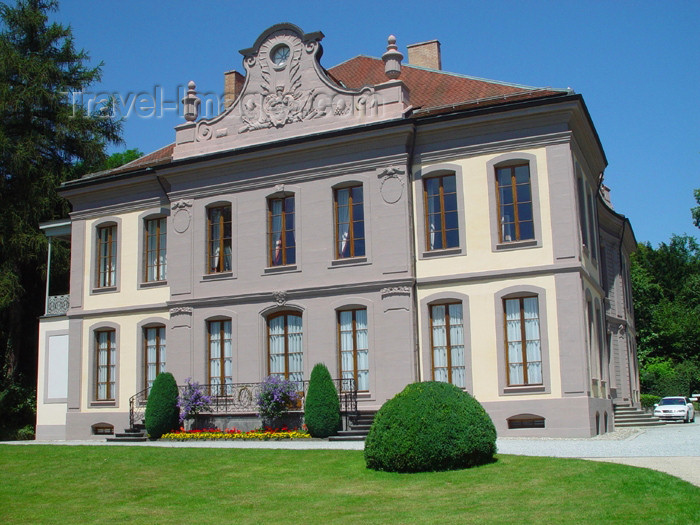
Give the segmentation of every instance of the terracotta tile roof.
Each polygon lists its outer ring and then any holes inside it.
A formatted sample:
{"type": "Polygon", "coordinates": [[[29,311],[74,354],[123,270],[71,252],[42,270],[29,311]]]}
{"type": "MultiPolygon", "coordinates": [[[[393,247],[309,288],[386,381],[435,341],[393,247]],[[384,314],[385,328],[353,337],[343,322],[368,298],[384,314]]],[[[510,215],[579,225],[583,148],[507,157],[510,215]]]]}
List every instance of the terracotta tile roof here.
{"type": "MultiPolygon", "coordinates": [[[[458,105],[492,105],[510,101],[565,94],[567,91],[544,88],[537,88],[476,78],[463,75],[403,64],[400,78],[410,90],[410,103],[415,108],[439,108],[458,105]]],[[[331,76],[348,88],[358,89],[366,85],[375,85],[388,81],[384,73],[384,64],[381,59],[365,56],[358,56],[327,70],[331,76]]]]}
{"type": "MultiPolygon", "coordinates": [[[[173,143],[136,159],[128,163],[113,169],[96,172],[85,175],[80,180],[95,178],[123,173],[170,163],[172,160],[172,156],[175,144],[173,143]]],[[[70,181],[68,185],[77,181],[70,181]]]]}

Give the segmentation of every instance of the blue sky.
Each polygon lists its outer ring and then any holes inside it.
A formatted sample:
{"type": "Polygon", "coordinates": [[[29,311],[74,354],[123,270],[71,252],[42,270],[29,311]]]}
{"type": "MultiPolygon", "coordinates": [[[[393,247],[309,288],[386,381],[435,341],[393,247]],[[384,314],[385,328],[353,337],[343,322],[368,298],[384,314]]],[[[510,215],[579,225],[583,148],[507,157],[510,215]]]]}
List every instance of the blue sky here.
{"type": "Polygon", "coordinates": [[[233,69],[244,72],[240,49],[249,48],[265,29],[279,22],[292,22],[307,32],[324,32],[322,66],[331,67],[357,55],[382,56],[388,34],[394,34],[404,55],[408,44],[434,39],[441,41],[443,70],[485,78],[540,87],[572,88],[584,97],[608,158],[605,181],[611,188],[614,208],[629,217],[639,241],[666,242],[673,233],[699,235],[691,220],[690,209],[695,203],[692,190],[700,187],[700,1],[485,1],[350,1],[301,2],[269,0],[265,2],[153,0],[147,1],[63,0],[52,19],[71,25],[77,46],[88,51],[93,65],[103,61],[102,81],[91,88],[92,93],[119,93],[129,106],[139,92],[156,100],[156,110],[129,113],[124,123],[125,144],[110,151],[137,148],[146,153],[174,142],[174,126],[185,120],[160,106],[181,98],[183,86],[194,79],[199,91],[223,92],[223,72],[233,69]]]}

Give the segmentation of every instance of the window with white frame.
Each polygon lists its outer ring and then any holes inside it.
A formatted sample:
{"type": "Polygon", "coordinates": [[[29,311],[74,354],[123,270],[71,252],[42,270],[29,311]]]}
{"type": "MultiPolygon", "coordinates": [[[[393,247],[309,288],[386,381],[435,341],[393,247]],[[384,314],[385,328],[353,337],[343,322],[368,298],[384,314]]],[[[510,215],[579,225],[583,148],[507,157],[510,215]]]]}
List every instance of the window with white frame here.
{"type": "Polygon", "coordinates": [[[296,263],[295,226],[295,206],[294,195],[287,195],[282,197],[268,198],[268,262],[269,266],[277,266],[292,265],[296,263]]]}

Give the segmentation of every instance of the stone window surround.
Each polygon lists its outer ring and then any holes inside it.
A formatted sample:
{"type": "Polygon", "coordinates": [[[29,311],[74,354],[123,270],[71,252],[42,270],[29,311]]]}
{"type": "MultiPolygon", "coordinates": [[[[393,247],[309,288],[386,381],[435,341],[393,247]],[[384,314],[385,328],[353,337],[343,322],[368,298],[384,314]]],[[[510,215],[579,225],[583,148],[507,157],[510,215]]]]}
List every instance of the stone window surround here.
{"type": "Polygon", "coordinates": [[[506,250],[542,247],[542,223],[541,219],[539,185],[539,174],[536,155],[523,152],[510,152],[498,156],[486,162],[490,225],[491,245],[492,253],[506,250]],[[499,242],[499,231],[500,221],[496,195],[496,168],[525,163],[529,164],[533,219],[534,239],[521,241],[499,242]]]}
{"type": "Polygon", "coordinates": [[[424,167],[415,173],[416,188],[415,200],[416,218],[415,222],[416,232],[417,254],[419,260],[429,259],[437,257],[466,255],[466,210],[464,200],[464,178],[462,166],[454,163],[439,163],[424,167]],[[459,243],[457,247],[434,250],[428,250],[425,244],[426,234],[426,227],[425,220],[426,214],[424,192],[424,179],[445,175],[454,175],[456,184],[459,237],[459,243]]]}
{"type": "Polygon", "coordinates": [[[551,393],[551,381],[550,358],[548,339],[548,326],[546,292],[545,288],[524,284],[520,284],[503,289],[496,293],[494,297],[497,358],[498,366],[498,396],[517,395],[551,393]],[[540,319],[540,336],[542,367],[542,384],[529,386],[508,386],[506,370],[507,362],[506,355],[507,349],[505,345],[505,329],[504,300],[535,295],[538,299],[538,307],[540,319]]]}
{"type": "Polygon", "coordinates": [[[430,322],[430,306],[438,304],[462,302],[463,332],[465,371],[465,391],[473,392],[472,356],[471,341],[469,297],[465,294],[453,291],[442,291],[430,295],[420,300],[421,332],[420,342],[421,346],[421,364],[423,380],[433,380],[433,359],[431,343],[430,322]]]}
{"type": "Polygon", "coordinates": [[[112,408],[119,407],[119,388],[120,366],[120,350],[121,346],[120,335],[120,325],[116,323],[108,321],[101,321],[89,327],[89,366],[88,379],[89,383],[88,400],[88,406],[92,408],[107,407],[112,408]],[[96,369],[97,365],[97,342],[96,333],[105,330],[113,330],[115,334],[115,339],[114,384],[114,400],[96,400],[97,393],[96,389],[97,373],[96,369]]]}

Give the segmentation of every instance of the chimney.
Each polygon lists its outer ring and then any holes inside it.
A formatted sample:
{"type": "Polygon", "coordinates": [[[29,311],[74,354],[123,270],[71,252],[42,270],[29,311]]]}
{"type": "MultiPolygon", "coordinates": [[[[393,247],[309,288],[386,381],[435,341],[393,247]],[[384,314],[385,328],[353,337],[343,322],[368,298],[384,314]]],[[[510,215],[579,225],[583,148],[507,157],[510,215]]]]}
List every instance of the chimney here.
{"type": "Polygon", "coordinates": [[[437,70],[441,70],[441,61],[440,42],[437,40],[432,40],[430,41],[413,44],[407,46],[408,54],[408,61],[409,65],[423,67],[437,70]]]}
{"type": "Polygon", "coordinates": [[[245,81],[245,77],[236,71],[232,70],[224,73],[224,109],[228,109],[240,94],[242,90],[245,81]]]}

